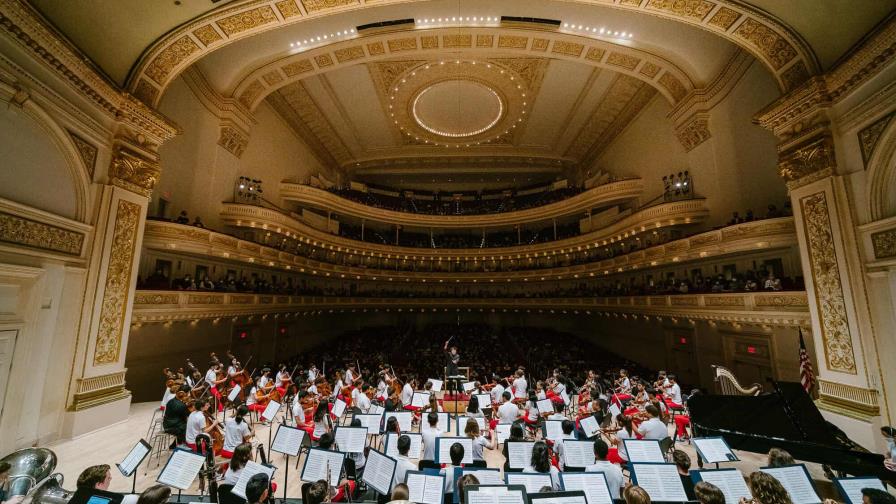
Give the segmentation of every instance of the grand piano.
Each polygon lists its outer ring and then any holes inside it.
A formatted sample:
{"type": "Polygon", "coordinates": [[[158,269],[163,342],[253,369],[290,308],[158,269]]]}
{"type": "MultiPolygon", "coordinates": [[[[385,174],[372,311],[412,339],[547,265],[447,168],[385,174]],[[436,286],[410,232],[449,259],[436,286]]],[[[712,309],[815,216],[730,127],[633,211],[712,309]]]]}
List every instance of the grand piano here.
{"type": "Polygon", "coordinates": [[[694,395],[688,401],[694,437],[722,436],[731,448],[758,453],[767,453],[773,446],[788,451],[795,459],[822,464],[841,475],[862,476],[873,476],[892,484],[896,484],[896,473],[883,468],[883,455],[870,452],[849,439],[843,431],[823,418],[812,400],[799,383],[789,382],[772,382],[773,390],[769,393],[752,396],[734,395],[694,395]]]}

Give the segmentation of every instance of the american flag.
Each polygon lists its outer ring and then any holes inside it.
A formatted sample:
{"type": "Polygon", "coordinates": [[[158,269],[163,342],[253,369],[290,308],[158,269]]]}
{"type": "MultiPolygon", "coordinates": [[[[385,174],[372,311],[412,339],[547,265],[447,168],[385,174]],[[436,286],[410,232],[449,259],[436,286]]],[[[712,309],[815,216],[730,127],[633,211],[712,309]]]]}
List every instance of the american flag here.
{"type": "Polygon", "coordinates": [[[800,327],[799,332],[799,339],[800,346],[799,350],[800,372],[800,377],[801,383],[806,392],[811,394],[816,382],[813,369],[803,338],[802,332],[800,327]]]}

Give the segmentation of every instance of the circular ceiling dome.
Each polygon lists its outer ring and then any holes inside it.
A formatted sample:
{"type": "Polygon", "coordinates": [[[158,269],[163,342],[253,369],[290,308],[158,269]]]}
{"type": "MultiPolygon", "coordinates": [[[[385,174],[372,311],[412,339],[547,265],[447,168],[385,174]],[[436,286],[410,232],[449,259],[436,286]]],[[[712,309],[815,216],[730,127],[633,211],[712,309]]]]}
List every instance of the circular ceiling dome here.
{"type": "Polygon", "coordinates": [[[413,101],[412,108],[414,119],[420,126],[431,133],[445,137],[461,138],[478,135],[488,130],[500,121],[504,111],[504,105],[498,93],[487,85],[475,81],[463,79],[452,79],[439,82],[425,88],[417,94],[413,101]]]}

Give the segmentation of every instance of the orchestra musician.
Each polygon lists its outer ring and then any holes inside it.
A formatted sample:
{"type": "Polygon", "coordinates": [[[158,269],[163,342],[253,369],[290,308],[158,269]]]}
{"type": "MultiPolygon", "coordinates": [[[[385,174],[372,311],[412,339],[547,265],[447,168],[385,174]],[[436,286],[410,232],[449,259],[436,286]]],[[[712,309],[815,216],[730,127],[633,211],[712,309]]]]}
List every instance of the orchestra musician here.
{"type": "Polygon", "coordinates": [[[193,404],[194,410],[189,416],[187,420],[185,435],[185,443],[193,452],[198,452],[196,441],[197,435],[201,433],[210,433],[219,428],[219,424],[217,420],[206,421],[210,419],[206,416],[210,405],[208,400],[204,399],[196,399],[193,404]]]}
{"type": "Polygon", "coordinates": [[[188,395],[183,387],[172,384],[171,390],[175,395],[166,403],[162,425],[163,431],[169,434],[174,435],[176,439],[175,443],[180,444],[184,443],[186,438],[187,421],[190,414],[189,408],[185,402],[188,395]]]}
{"type": "Polygon", "coordinates": [[[512,383],[514,397],[517,402],[525,402],[528,396],[528,384],[522,369],[518,369],[515,373],[512,383]]]}
{"type": "Polygon", "coordinates": [[[248,443],[254,435],[254,433],[245,417],[249,414],[249,408],[245,405],[240,405],[236,410],[235,416],[225,420],[224,425],[224,443],[220,455],[224,458],[231,459],[235,448],[244,443],[248,443]]]}
{"type": "Polygon", "coordinates": [[[274,385],[278,390],[283,397],[286,396],[288,387],[292,380],[290,374],[287,370],[286,364],[281,364],[275,376],[274,385]]]}
{"type": "Polygon", "coordinates": [[[222,395],[219,387],[230,378],[227,375],[219,376],[221,369],[221,363],[212,361],[208,370],[205,376],[205,381],[209,388],[209,391],[216,400],[218,405],[218,410],[219,412],[223,411],[223,406],[222,395]]]}

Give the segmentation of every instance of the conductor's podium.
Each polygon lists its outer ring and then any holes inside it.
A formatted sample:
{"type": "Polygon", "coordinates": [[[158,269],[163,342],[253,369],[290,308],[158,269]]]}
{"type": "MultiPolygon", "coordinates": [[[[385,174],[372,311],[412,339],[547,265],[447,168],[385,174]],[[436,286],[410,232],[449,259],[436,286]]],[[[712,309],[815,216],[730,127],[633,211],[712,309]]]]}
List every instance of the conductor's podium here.
{"type": "Polygon", "coordinates": [[[453,392],[446,392],[442,398],[442,407],[443,411],[453,414],[461,414],[465,412],[469,401],[469,395],[461,393],[457,394],[453,392]]]}

